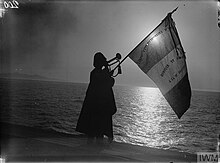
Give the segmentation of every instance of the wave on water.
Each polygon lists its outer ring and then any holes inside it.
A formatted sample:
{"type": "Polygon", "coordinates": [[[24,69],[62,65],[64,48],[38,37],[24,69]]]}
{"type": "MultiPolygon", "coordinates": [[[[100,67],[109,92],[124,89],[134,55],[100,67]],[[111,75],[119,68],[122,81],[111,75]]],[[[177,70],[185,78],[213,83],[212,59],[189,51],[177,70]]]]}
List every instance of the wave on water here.
{"type": "MultiPolygon", "coordinates": [[[[193,153],[203,151],[215,151],[217,143],[217,135],[219,132],[220,116],[220,93],[216,92],[212,92],[192,91],[191,105],[189,109],[180,120],[176,116],[160,92],[158,88],[119,86],[114,86],[114,91],[117,108],[117,112],[113,117],[113,128],[115,141],[163,149],[168,149],[177,151],[181,151],[193,153]]],[[[76,134],[75,129],[79,114],[82,106],[88,84],[70,83],[27,80],[11,80],[5,79],[0,81],[0,92],[3,103],[1,103],[1,120],[6,122],[45,129],[52,130],[63,133],[76,134]]]]}

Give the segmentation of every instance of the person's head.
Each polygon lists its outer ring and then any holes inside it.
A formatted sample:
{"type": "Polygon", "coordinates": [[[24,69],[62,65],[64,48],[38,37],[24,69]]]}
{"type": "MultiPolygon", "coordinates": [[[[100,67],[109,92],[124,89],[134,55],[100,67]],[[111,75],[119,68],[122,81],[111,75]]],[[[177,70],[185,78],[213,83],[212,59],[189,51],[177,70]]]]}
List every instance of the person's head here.
{"type": "Polygon", "coordinates": [[[101,52],[97,52],[94,56],[93,65],[95,68],[100,68],[101,70],[102,67],[107,65],[107,62],[105,57],[101,52]]]}

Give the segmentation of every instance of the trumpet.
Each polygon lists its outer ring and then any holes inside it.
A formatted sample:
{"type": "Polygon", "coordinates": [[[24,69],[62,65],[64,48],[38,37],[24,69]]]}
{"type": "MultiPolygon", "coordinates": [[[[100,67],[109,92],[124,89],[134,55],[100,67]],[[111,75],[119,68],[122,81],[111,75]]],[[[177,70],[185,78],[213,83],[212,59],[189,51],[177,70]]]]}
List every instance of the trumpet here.
{"type": "Polygon", "coordinates": [[[109,70],[110,73],[111,71],[111,66],[117,63],[119,64],[113,69],[114,71],[117,66],[118,69],[118,73],[115,75],[111,75],[114,77],[115,77],[119,74],[122,74],[122,72],[120,64],[120,59],[122,58],[120,53],[117,53],[115,57],[107,61],[109,70]]]}
{"type": "Polygon", "coordinates": [[[117,53],[116,56],[108,61],[107,62],[109,66],[114,65],[114,64],[119,62],[121,58],[121,54],[119,53],[117,53]],[[115,62],[111,63],[112,61],[116,60],[115,62]]]}

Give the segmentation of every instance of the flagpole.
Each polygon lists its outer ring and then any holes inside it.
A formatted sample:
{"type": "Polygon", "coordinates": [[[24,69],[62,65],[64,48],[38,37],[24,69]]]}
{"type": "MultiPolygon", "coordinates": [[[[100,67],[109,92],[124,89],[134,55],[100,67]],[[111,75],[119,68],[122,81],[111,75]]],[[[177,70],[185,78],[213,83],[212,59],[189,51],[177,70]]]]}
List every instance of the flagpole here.
{"type": "MultiPolygon", "coordinates": [[[[152,32],[151,32],[143,39],[142,40],[136,47],[135,45],[135,48],[121,60],[118,64],[112,71],[113,71],[121,65],[124,61],[124,60],[128,58],[129,56],[141,43],[155,31],[155,29],[157,29],[163,22],[167,16],[161,21],[161,23],[154,28],[152,32]]],[[[176,7],[173,11],[168,13],[167,15],[170,14],[172,15],[178,8],[180,6],[176,7]]]]}

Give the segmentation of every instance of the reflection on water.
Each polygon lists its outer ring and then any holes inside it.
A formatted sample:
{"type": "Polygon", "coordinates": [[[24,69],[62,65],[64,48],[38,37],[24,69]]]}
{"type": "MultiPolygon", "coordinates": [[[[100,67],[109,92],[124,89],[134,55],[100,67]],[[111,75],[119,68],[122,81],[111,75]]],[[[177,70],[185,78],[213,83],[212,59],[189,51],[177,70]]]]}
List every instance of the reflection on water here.
{"type": "MultiPolygon", "coordinates": [[[[135,87],[132,91],[127,88],[123,90],[125,94],[121,96],[122,99],[115,101],[119,102],[117,105],[120,106],[120,102],[121,103],[125,105],[118,107],[118,111],[114,118],[116,126],[117,125],[123,126],[123,134],[125,134],[129,137],[122,138],[117,136],[121,131],[121,130],[116,129],[116,140],[123,141],[128,142],[126,141],[133,142],[136,144],[142,145],[146,144],[149,146],[161,146],[161,145],[166,137],[164,134],[171,128],[169,123],[165,124],[167,117],[163,115],[170,115],[168,116],[175,119],[175,115],[173,114],[168,106],[168,104],[160,92],[158,88],[135,87]],[[125,120],[121,123],[121,115],[123,115],[123,119],[125,120]],[[129,95],[127,91],[131,92],[129,95]]],[[[174,141],[169,143],[175,143],[174,141]]]]}
{"type": "MultiPolygon", "coordinates": [[[[217,143],[217,133],[220,133],[220,93],[195,91],[192,92],[191,106],[187,112],[179,120],[160,92],[157,88],[118,86],[114,86],[114,92],[118,111],[113,117],[114,132],[115,140],[121,142],[125,142],[145,146],[189,152],[215,151],[217,143]]],[[[0,103],[1,121],[17,124],[43,128],[44,129],[50,129],[66,133],[75,133],[75,129],[76,125],[85,95],[87,84],[38,81],[22,80],[0,80],[0,94],[3,102],[0,103]]]]}
{"type": "MultiPolygon", "coordinates": [[[[115,91],[116,100],[118,108],[116,115],[114,115],[114,131],[116,141],[124,142],[128,142],[134,144],[173,150],[184,151],[192,152],[201,151],[200,140],[204,139],[202,135],[204,131],[200,129],[202,131],[198,131],[198,128],[202,120],[198,117],[196,122],[188,121],[192,118],[196,118],[198,116],[194,114],[193,105],[191,107],[183,117],[179,120],[172,109],[167,102],[160,92],[158,88],[136,87],[131,88],[129,87],[121,87],[123,88],[113,90],[115,91]],[[189,150],[189,146],[193,144],[194,148],[189,150]]],[[[216,131],[207,137],[213,139],[217,135],[216,131]]],[[[217,126],[213,118],[213,129],[217,126]]],[[[213,148],[208,150],[214,150],[215,148],[214,144],[215,140],[210,143],[213,143],[213,148]]],[[[204,146],[204,148],[207,152],[207,147],[204,146]]],[[[193,97],[192,102],[195,100],[193,97]]]]}

